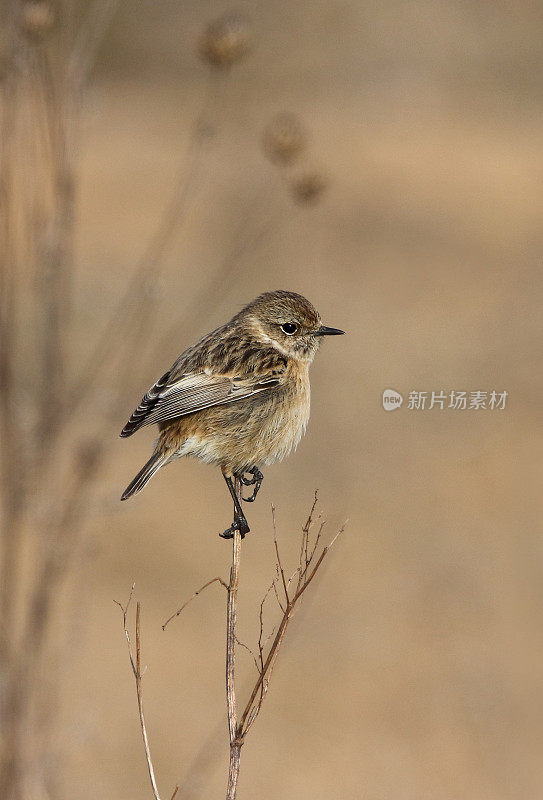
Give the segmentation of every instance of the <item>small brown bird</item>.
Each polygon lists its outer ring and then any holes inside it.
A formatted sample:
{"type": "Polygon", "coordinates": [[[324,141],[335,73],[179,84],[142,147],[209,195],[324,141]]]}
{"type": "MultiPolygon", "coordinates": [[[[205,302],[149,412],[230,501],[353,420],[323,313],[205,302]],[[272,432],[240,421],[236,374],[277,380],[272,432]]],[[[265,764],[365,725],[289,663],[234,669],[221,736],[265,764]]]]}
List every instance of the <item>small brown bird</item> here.
{"type": "Polygon", "coordinates": [[[244,486],[254,486],[251,496],[243,499],[250,503],[255,500],[263,479],[260,468],[281,460],[297,445],[307,425],[310,409],[310,388],[308,370],[324,335],[344,334],[341,330],[322,326],[319,314],[308,300],[295,292],[275,291],[262,294],[246,306],[227,323],[207,335],[180,355],[173,365],[147,392],[121,432],[121,437],[128,437],[144,425],[158,423],[160,433],[152,456],[125,490],[121,499],[125,500],[139,492],[161,467],[182,456],[190,456],[220,466],[234,503],[234,522],[221,536],[231,538],[236,530],[244,536],[250,529],[236,494],[233,480],[236,476],[244,486]]]}

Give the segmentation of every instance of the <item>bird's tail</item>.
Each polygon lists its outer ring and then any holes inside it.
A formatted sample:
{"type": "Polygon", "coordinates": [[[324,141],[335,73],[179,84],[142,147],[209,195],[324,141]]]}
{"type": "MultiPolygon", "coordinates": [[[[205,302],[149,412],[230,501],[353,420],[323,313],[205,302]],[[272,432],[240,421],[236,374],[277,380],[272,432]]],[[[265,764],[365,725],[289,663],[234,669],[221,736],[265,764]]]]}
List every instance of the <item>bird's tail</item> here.
{"type": "Polygon", "coordinates": [[[124,491],[121,497],[122,502],[127,499],[140,492],[157,471],[161,467],[168,461],[168,454],[155,452],[134,478],[124,491]]]}

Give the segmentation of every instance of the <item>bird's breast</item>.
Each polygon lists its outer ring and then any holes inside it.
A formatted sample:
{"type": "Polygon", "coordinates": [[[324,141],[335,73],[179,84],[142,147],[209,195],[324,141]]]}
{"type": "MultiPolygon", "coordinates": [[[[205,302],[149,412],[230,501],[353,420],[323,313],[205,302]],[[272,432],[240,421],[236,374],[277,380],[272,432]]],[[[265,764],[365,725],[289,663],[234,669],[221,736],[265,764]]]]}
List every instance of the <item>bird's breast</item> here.
{"type": "Polygon", "coordinates": [[[277,392],[277,398],[270,398],[271,406],[269,416],[262,426],[262,451],[261,463],[267,465],[283,459],[297,446],[306,429],[310,413],[310,388],[307,367],[296,372],[286,383],[281,392],[277,392]]]}

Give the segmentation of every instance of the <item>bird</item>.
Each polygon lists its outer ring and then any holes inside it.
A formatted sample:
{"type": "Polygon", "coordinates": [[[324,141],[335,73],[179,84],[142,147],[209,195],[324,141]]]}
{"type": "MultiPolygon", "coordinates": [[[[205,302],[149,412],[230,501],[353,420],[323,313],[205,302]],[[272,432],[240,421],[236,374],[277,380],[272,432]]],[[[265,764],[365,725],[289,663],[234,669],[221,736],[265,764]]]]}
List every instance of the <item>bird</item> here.
{"type": "Polygon", "coordinates": [[[235,488],[236,478],[246,487],[253,487],[252,495],[241,498],[248,503],[255,500],[263,481],[262,468],[285,458],[298,444],[306,429],[310,411],[310,386],[308,370],[325,336],[345,334],[342,330],[323,325],[319,314],[306,297],[292,291],[278,290],[263,293],[240,310],[230,321],[204,336],[180,355],[168,371],[148,390],[119,435],[127,438],[144,426],[158,423],[159,435],[152,455],[124,491],[120,500],[126,500],[140,492],[160,468],[181,457],[189,456],[220,467],[234,503],[234,522],[219,536],[228,539],[237,531],[244,537],[250,529],[235,488]]]}

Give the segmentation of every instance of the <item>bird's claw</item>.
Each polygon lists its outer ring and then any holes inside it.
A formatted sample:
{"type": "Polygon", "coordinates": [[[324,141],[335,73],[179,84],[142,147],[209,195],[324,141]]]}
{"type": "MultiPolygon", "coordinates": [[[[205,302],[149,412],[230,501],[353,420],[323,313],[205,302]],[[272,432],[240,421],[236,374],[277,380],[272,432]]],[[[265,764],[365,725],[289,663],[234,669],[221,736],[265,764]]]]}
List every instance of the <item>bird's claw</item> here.
{"type": "Polygon", "coordinates": [[[248,497],[243,497],[242,495],[242,500],[249,503],[255,501],[256,497],[261,486],[261,481],[255,483],[255,487],[252,494],[248,497]]]}
{"type": "Polygon", "coordinates": [[[236,519],[228,529],[218,535],[225,539],[233,539],[235,531],[239,531],[241,535],[241,539],[243,540],[245,536],[249,531],[250,529],[246,521],[241,519],[236,519]]]}
{"type": "Polygon", "coordinates": [[[253,467],[246,472],[251,475],[251,478],[246,478],[244,474],[239,475],[240,482],[245,486],[253,486],[255,487],[251,496],[249,497],[241,497],[246,502],[254,502],[262,484],[263,479],[263,475],[257,467],[253,467]]]}

